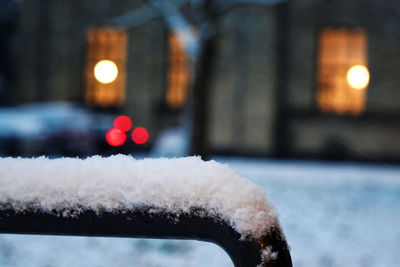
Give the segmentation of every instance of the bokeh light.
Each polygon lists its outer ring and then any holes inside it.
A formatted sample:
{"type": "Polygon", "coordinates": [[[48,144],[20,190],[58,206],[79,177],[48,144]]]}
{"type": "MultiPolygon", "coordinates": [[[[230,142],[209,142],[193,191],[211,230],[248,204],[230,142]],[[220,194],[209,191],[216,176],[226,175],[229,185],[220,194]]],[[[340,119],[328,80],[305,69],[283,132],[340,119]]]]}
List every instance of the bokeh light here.
{"type": "Polygon", "coordinates": [[[124,132],[125,132],[129,131],[132,127],[132,123],[131,119],[127,116],[123,115],[116,117],[113,122],[113,127],[117,129],[119,129],[124,132]]]}
{"type": "Polygon", "coordinates": [[[365,66],[361,65],[354,65],[348,70],[347,75],[347,80],[349,84],[352,88],[360,90],[366,88],[369,82],[369,72],[367,68],[365,66]]]}
{"type": "Polygon", "coordinates": [[[106,84],[113,82],[116,79],[118,75],[118,70],[117,66],[113,61],[109,60],[101,60],[95,65],[94,70],[94,74],[96,79],[100,82],[106,84]]]}
{"type": "Polygon", "coordinates": [[[108,130],[106,134],[106,140],[109,145],[114,146],[119,146],[123,144],[125,142],[127,137],[125,133],[119,129],[113,128],[109,130],[108,130]]]}
{"type": "Polygon", "coordinates": [[[142,127],[138,127],[134,129],[132,133],[132,140],[137,144],[142,144],[146,143],[149,137],[149,135],[146,129],[142,127]]]}

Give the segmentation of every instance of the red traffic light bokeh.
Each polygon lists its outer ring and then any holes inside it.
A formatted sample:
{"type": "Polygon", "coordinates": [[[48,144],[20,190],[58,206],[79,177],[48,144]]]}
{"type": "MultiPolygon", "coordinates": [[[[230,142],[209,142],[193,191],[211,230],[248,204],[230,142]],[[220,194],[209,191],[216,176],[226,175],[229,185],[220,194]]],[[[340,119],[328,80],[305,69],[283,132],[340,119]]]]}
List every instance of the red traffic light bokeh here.
{"type": "Polygon", "coordinates": [[[128,132],[132,127],[132,123],[131,119],[127,116],[123,115],[120,115],[115,118],[113,122],[113,127],[117,129],[119,129],[124,132],[128,132]]]}
{"type": "Polygon", "coordinates": [[[114,146],[118,146],[122,145],[126,141],[127,137],[125,133],[119,129],[113,128],[109,130],[108,130],[106,134],[106,140],[109,145],[114,146]]]}
{"type": "Polygon", "coordinates": [[[132,140],[137,144],[142,144],[146,143],[149,137],[149,135],[146,129],[142,127],[136,127],[132,132],[132,140]]]}

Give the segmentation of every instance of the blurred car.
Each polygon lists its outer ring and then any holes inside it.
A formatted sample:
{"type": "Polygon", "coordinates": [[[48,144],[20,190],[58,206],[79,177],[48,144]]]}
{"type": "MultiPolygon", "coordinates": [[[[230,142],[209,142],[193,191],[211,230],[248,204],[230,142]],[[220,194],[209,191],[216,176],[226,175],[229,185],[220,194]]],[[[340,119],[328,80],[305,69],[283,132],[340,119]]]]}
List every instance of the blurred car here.
{"type": "Polygon", "coordinates": [[[44,154],[50,156],[54,155],[81,156],[98,153],[101,148],[98,144],[104,142],[104,135],[107,130],[112,124],[113,115],[109,114],[97,114],[78,104],[61,102],[61,103],[34,104],[15,107],[0,108],[0,155],[5,156],[35,156],[44,154]]]}

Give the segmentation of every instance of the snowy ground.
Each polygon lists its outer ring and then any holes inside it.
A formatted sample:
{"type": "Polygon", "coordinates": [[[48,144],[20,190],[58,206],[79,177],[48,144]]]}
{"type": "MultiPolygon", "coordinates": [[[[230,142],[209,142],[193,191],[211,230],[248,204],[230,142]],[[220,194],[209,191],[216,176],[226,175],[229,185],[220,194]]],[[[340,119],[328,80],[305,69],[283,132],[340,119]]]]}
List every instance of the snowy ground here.
{"type": "MultiPolygon", "coordinates": [[[[282,225],[286,233],[295,267],[351,266],[358,267],[378,266],[395,267],[400,261],[400,186],[400,167],[345,164],[330,164],[311,162],[289,162],[265,160],[252,160],[220,158],[217,161],[226,162],[239,173],[249,178],[264,188],[268,197],[278,208],[282,225]]],[[[204,266],[217,267],[232,266],[231,261],[221,248],[215,245],[196,241],[177,241],[137,239],[66,237],[0,235],[0,266],[146,266],[191,267],[204,266]]]]}
{"type": "Polygon", "coordinates": [[[398,252],[400,248],[400,167],[339,164],[327,164],[308,162],[291,162],[230,160],[229,162],[236,171],[250,178],[255,182],[265,188],[268,197],[276,206],[280,212],[281,223],[286,233],[295,266],[358,266],[399,266],[400,256],[398,252]]]}

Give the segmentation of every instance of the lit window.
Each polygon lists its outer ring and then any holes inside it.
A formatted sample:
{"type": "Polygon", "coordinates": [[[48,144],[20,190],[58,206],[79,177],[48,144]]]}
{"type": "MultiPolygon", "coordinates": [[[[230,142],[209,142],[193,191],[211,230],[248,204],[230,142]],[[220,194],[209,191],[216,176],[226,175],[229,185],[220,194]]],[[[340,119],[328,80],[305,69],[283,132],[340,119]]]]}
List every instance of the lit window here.
{"type": "Polygon", "coordinates": [[[356,115],[362,113],[365,108],[366,91],[369,81],[369,72],[367,67],[366,44],[366,38],[365,33],[362,29],[328,28],[322,31],[319,37],[318,50],[317,73],[317,102],[320,109],[325,112],[332,112],[338,114],[351,114],[356,115]]]}
{"type": "Polygon", "coordinates": [[[86,77],[86,101],[88,105],[98,107],[117,107],[123,105],[125,98],[125,75],[126,53],[126,48],[127,36],[125,31],[120,28],[116,29],[114,28],[106,27],[104,28],[91,28],[88,33],[88,47],[86,77]]]}
{"type": "Polygon", "coordinates": [[[187,96],[187,90],[191,75],[189,71],[189,67],[187,57],[183,48],[176,34],[170,34],[169,39],[169,65],[167,81],[168,82],[167,89],[166,97],[166,101],[169,106],[173,108],[180,108],[185,103],[187,96]]]}

